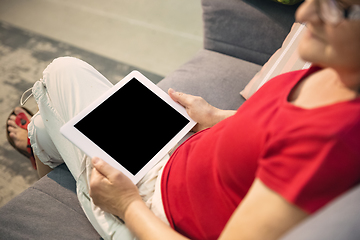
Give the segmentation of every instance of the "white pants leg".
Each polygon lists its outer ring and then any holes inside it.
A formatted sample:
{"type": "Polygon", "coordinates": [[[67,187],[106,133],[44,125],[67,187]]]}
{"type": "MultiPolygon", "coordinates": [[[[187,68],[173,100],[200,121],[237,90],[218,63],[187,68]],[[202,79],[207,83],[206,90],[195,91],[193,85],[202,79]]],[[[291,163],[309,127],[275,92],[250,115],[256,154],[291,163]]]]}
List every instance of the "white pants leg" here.
{"type": "MultiPolygon", "coordinates": [[[[42,162],[53,168],[62,163],[65,162],[77,183],[77,195],[81,205],[89,220],[101,236],[105,239],[134,239],[134,237],[124,224],[112,215],[105,212],[94,205],[89,195],[89,182],[91,171],[91,159],[65,138],[59,132],[60,127],[96,99],[107,90],[113,86],[110,82],[90,65],[78,59],[69,57],[62,57],[54,60],[43,72],[43,79],[35,83],[33,87],[33,94],[40,110],[33,118],[29,126],[29,136],[34,152],[42,162]]],[[[160,183],[162,168],[170,156],[166,156],[138,184],[139,191],[149,208],[160,218],[167,223],[161,200],[160,183]]],[[[104,124],[109,121],[108,116],[104,116],[104,124]]],[[[114,106],[114,112],[116,112],[116,106],[114,106]]],[[[97,126],[102,127],[107,124],[97,126]]],[[[117,136],[113,136],[115,141],[117,136]]]]}

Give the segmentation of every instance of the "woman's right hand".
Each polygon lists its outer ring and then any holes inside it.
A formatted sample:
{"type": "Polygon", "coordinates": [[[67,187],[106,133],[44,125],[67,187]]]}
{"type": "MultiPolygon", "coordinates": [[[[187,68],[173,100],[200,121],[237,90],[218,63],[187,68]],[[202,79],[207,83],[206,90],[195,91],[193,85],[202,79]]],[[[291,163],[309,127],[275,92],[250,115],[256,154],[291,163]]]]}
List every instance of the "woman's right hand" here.
{"type": "Polygon", "coordinates": [[[182,105],[186,110],[189,115],[193,120],[197,122],[197,125],[191,131],[197,132],[202,130],[213,126],[217,123],[226,118],[234,114],[236,111],[228,111],[219,109],[207,103],[204,99],[200,97],[182,93],[181,92],[177,92],[170,88],[168,91],[168,93],[172,99],[182,105]]]}

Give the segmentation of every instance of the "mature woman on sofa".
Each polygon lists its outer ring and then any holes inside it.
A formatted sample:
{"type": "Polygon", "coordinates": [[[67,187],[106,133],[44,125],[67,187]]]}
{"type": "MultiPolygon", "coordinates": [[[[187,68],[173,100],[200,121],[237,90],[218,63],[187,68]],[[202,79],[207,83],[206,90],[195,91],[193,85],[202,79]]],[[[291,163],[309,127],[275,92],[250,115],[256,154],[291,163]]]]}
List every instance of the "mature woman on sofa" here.
{"type": "MultiPolygon", "coordinates": [[[[279,76],[266,84],[235,112],[219,110],[209,105],[201,98],[169,90],[170,96],[184,106],[192,118],[199,123],[194,130],[200,131],[177,149],[169,159],[164,160],[154,176],[158,181],[149,178],[152,185],[159,184],[160,192],[155,188],[155,193],[161,193],[161,202],[155,208],[162,208],[154,214],[143,201],[144,196],[139,196],[139,190],[123,175],[98,158],[91,159],[94,167],[92,171],[86,159],[73,163],[65,161],[78,181],[84,183],[84,198],[88,198],[86,189],[91,170],[90,196],[98,207],[123,219],[130,230],[140,239],[168,239],[183,238],[208,239],[221,238],[276,239],[289,229],[359,182],[360,156],[357,137],[360,130],[358,113],[360,109],[359,89],[360,85],[360,41],[359,0],[334,1],[330,0],[307,0],[297,11],[297,20],[307,23],[308,30],[299,47],[300,55],[304,60],[313,62],[312,68],[279,76]],[[339,178],[347,179],[340,184],[335,184],[339,178]],[[282,89],[278,94],[273,94],[273,89],[282,89]],[[162,222],[157,216],[165,217],[162,222]],[[168,221],[172,228],[163,222],[168,221]]],[[[51,117],[53,109],[42,102],[39,106],[42,119],[51,120],[66,119],[82,108],[80,96],[89,96],[85,101],[90,101],[99,93],[93,92],[82,93],[83,89],[66,88],[69,92],[64,91],[61,84],[53,76],[53,72],[69,73],[79,72],[79,68],[88,69],[86,65],[77,62],[73,65],[68,63],[66,72],[57,68],[60,64],[51,64],[46,81],[38,83],[39,92],[34,97],[48,98],[46,94],[41,95],[41,90],[47,89],[53,103],[58,101],[60,106],[54,106],[58,115],[51,117]],[[75,106],[69,105],[75,100],[75,106]]],[[[47,130],[58,151],[73,152],[62,140],[57,139],[58,132],[47,130]]],[[[105,88],[109,87],[104,79],[94,76],[94,83],[105,88]]],[[[36,143],[34,132],[29,131],[30,138],[36,143]]],[[[62,63],[76,60],[63,58],[62,63]]],[[[74,157],[62,154],[75,162],[74,157]]],[[[141,194],[143,189],[139,186],[141,194]]]]}
{"type": "MultiPolygon", "coordinates": [[[[308,30],[299,47],[300,55],[304,60],[313,62],[314,67],[308,70],[287,74],[274,79],[256,93],[238,111],[236,115],[221,122],[207,131],[201,132],[177,150],[166,166],[163,174],[164,205],[173,227],[188,237],[207,238],[218,236],[208,234],[216,226],[210,226],[214,217],[221,221],[223,209],[216,210],[216,202],[236,200],[228,196],[240,195],[240,203],[222,231],[219,239],[276,239],[288,229],[324,205],[331,198],[359,182],[360,155],[357,137],[360,132],[359,112],[360,108],[360,20],[345,19],[345,9],[349,16],[359,16],[360,1],[356,0],[338,1],[308,0],[297,11],[297,20],[307,24],[308,30]],[[339,178],[349,180],[339,189],[331,189],[331,182],[339,178]],[[271,90],[282,86],[283,92],[276,96],[272,96],[271,90]],[[218,199],[219,188],[225,188],[227,192],[218,199]],[[241,182],[250,182],[255,178],[251,187],[241,182]],[[258,164],[252,167],[251,158],[258,164]],[[204,217],[195,216],[190,217],[194,212],[204,217]],[[208,175],[201,171],[212,171],[208,175]],[[198,225],[203,226],[198,231],[198,225]],[[207,229],[207,233],[200,232],[207,229]]],[[[183,238],[155,218],[146,208],[136,191],[126,179],[99,159],[93,159],[94,169],[91,181],[91,194],[96,204],[124,219],[128,227],[141,239],[168,239],[183,238]]],[[[213,109],[200,99],[170,90],[169,94],[188,109],[189,114],[199,122],[198,130],[213,126],[215,122],[228,116],[228,112],[213,109]]]]}

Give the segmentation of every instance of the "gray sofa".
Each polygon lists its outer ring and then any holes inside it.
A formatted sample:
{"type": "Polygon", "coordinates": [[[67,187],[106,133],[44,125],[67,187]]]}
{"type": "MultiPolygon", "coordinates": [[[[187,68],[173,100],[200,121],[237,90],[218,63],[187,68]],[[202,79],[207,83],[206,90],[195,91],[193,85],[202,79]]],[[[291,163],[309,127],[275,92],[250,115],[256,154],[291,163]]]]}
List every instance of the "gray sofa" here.
{"type": "MultiPolygon", "coordinates": [[[[297,6],[286,6],[267,0],[203,0],[204,40],[204,48],[185,64],[168,76],[157,85],[166,91],[170,87],[190,94],[199,95],[206,99],[210,104],[223,109],[237,109],[245,100],[238,94],[267,60],[281,45],[294,21],[294,13],[297,6]]],[[[78,201],[75,192],[76,183],[65,165],[61,165],[51,172],[0,209],[0,239],[101,239],[86,218],[78,201]]],[[[359,205],[360,195],[360,188],[356,187],[334,201],[284,236],[282,240],[313,239],[360,239],[360,209],[359,205]]]]}

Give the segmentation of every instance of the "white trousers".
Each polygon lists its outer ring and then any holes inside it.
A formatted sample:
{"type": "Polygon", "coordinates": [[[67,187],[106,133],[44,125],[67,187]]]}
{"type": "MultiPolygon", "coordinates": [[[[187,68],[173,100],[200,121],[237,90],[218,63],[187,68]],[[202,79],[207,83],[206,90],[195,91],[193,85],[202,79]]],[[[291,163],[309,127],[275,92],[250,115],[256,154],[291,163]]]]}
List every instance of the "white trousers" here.
{"type": "MultiPolygon", "coordinates": [[[[72,118],[106,91],[114,85],[90,65],[78,59],[70,57],[63,57],[54,60],[43,72],[43,78],[34,84],[32,91],[39,108],[39,112],[34,115],[28,127],[28,132],[32,148],[34,152],[43,163],[53,168],[64,162],[65,162],[76,181],[78,198],[83,209],[90,222],[101,236],[105,239],[133,239],[135,238],[129,230],[117,218],[94,205],[89,194],[89,181],[92,167],[90,158],[60,134],[59,130],[62,125],[72,118]]],[[[137,184],[140,194],[147,205],[161,220],[168,224],[164,211],[161,198],[160,183],[162,170],[170,155],[167,155],[137,184]]],[[[114,105],[114,111],[107,116],[103,116],[104,122],[96,127],[102,127],[111,133],[111,115],[116,114],[121,114],[114,105]]],[[[117,136],[109,136],[116,141],[117,136]]]]}

